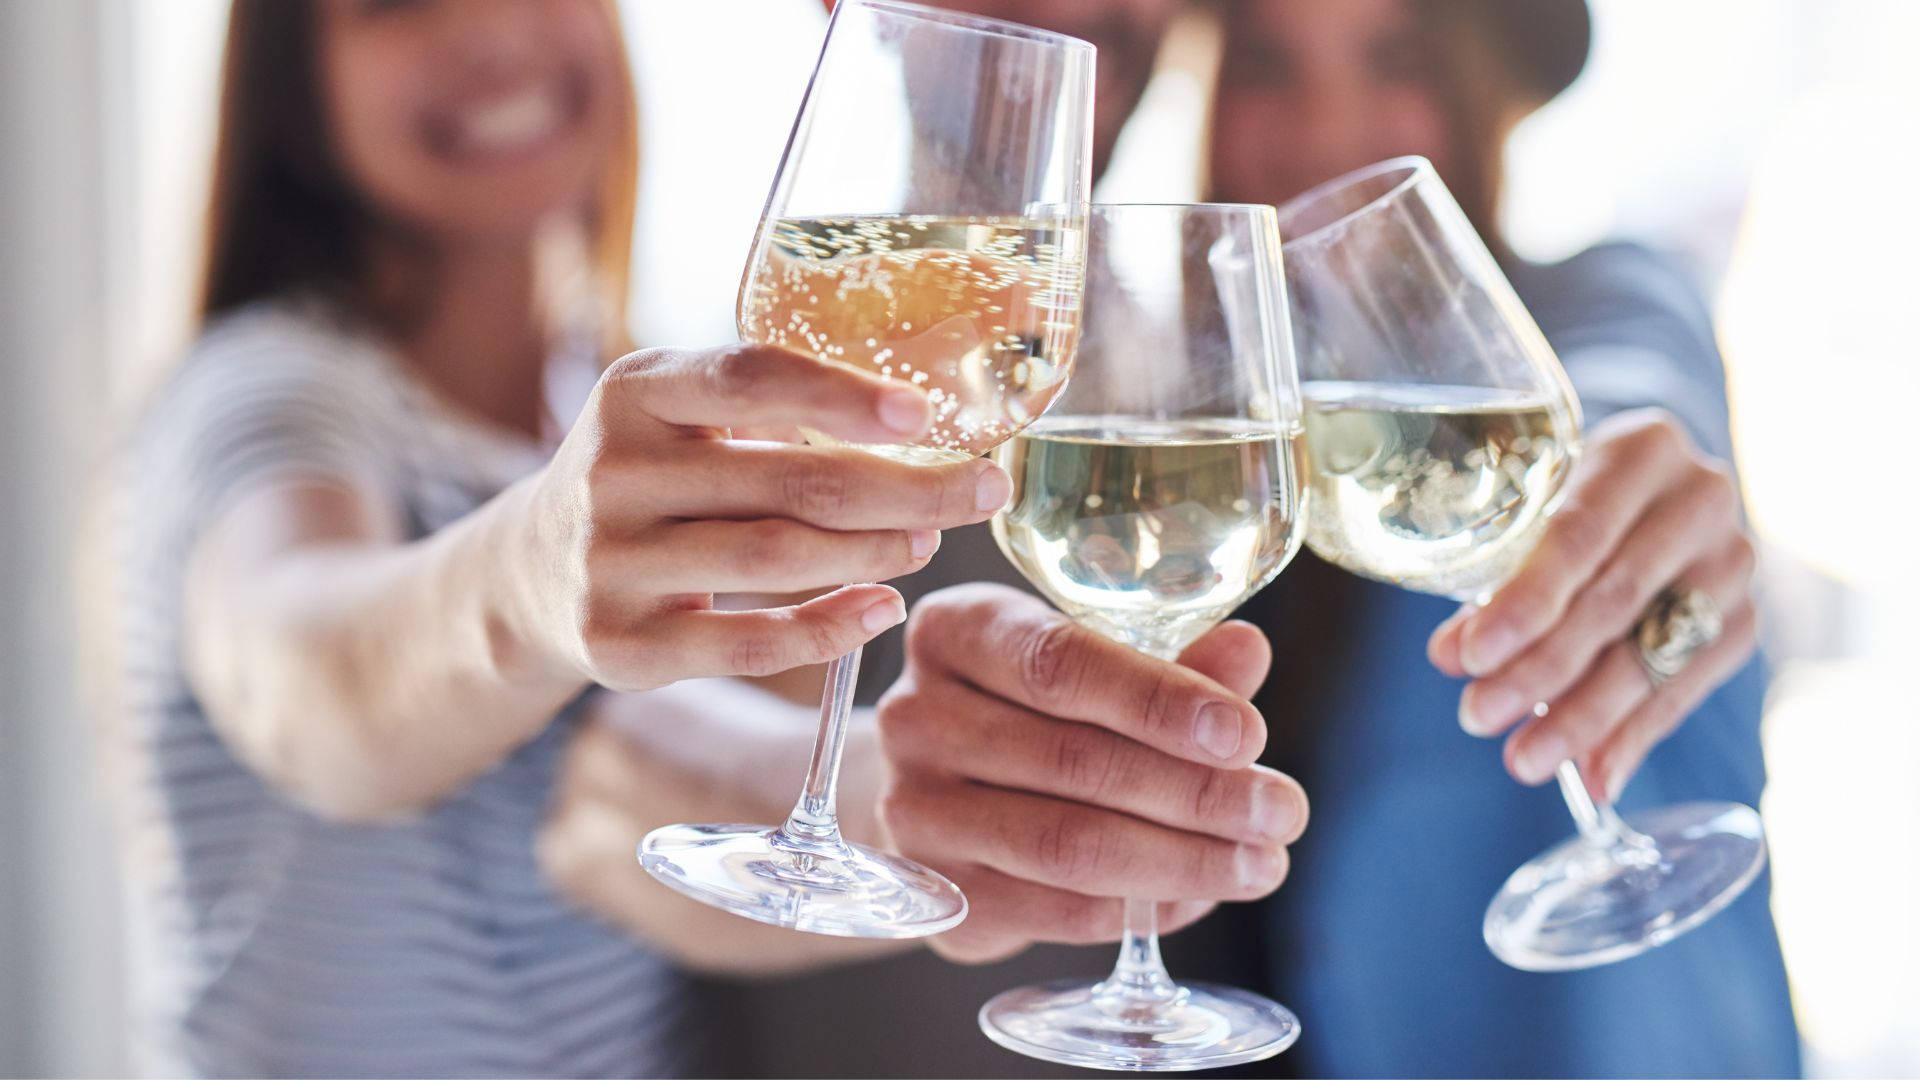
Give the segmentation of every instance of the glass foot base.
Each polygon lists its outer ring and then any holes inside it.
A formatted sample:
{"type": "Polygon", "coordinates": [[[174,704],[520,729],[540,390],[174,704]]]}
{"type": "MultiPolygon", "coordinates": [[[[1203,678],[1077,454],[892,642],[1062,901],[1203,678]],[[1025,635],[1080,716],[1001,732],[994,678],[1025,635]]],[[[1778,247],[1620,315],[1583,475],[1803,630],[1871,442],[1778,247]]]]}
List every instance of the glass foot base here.
{"type": "Polygon", "coordinates": [[[659,881],[694,899],[761,922],[819,934],[863,938],[913,938],[940,933],[963,921],[968,905],[960,889],[941,875],[904,858],[840,841],[808,841],[764,825],[681,825],[666,826],[649,833],[637,848],[640,864],[659,881]]]}
{"type": "Polygon", "coordinates": [[[1296,1017],[1283,1006],[1245,990],[1202,983],[1182,984],[1171,1000],[1132,1005],[1124,996],[1097,993],[1104,984],[1066,980],[999,993],[981,1008],[978,1018],[982,1031],[998,1045],[1030,1057],[1078,1067],[1124,1071],[1187,1071],[1261,1060],[1281,1052],[1295,1041],[1301,1028],[1296,1017]]]}
{"type": "Polygon", "coordinates": [[[1758,875],[1767,858],[1760,816],[1749,807],[1731,803],[1701,802],[1664,807],[1626,818],[1630,842],[1602,848],[1577,837],[1542,853],[1513,873],[1488,908],[1483,937],[1496,957],[1515,968],[1534,971],[1561,971],[1593,967],[1626,959],[1665,943],[1706,921],[1736,899],[1758,875]]]}

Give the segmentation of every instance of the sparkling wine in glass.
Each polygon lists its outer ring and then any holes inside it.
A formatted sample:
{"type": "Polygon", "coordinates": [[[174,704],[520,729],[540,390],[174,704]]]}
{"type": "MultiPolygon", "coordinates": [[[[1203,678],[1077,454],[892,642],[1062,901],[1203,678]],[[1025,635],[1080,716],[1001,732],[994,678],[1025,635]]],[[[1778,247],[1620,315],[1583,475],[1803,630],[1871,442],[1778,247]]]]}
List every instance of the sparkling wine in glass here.
{"type": "MultiPolygon", "coordinates": [[[[1014,481],[1014,495],[991,526],[1002,550],[1027,579],[1077,623],[1150,655],[1171,660],[1276,576],[1298,550],[1304,530],[1303,456],[1298,393],[1289,357],[1276,222],[1272,207],[1216,205],[1093,206],[1082,338],[1073,381],[1047,415],[995,452],[1014,481]]],[[[1155,926],[1156,897],[1127,898],[1120,957],[1111,975],[1096,983],[1073,979],[1003,992],[982,1006],[978,1022],[995,1042],[1029,1056],[1082,1067],[1143,1071],[1189,1070],[1259,1060],[1292,1044],[1300,1028],[1292,1012],[1260,995],[1234,988],[1173,981],[1161,962],[1155,926]]]]}
{"type": "MultiPolygon", "coordinates": [[[[1067,216],[1038,208],[1023,217],[908,215],[782,219],[774,222],[742,293],[739,318],[742,337],[754,343],[778,345],[922,387],[934,403],[934,423],[928,435],[912,445],[862,445],[864,450],[913,463],[951,462],[981,455],[1041,415],[1062,386],[1077,339],[1082,226],[1067,216]]],[[[809,429],[808,441],[827,444],[836,440],[809,429]]]]}
{"type": "MultiPolygon", "coordinates": [[[[934,425],[913,444],[861,446],[864,450],[913,463],[951,462],[981,455],[1037,419],[1065,383],[1079,334],[1091,137],[1094,50],[1086,42],[1017,25],[884,0],[842,0],[834,9],[824,46],[772,188],[742,281],[737,312],[741,336],[921,387],[934,403],[934,425]]],[[[835,811],[835,786],[860,658],[858,650],[830,664],[820,730],[800,799],[783,825],[679,824],[652,831],[639,846],[640,863],[655,877],[684,894],[749,918],[806,931],[865,938],[915,938],[949,929],[965,918],[966,899],[948,879],[917,863],[843,840],[835,811]]]]}
{"type": "MultiPolygon", "coordinates": [[[[1279,210],[1312,476],[1307,542],[1322,558],[1353,572],[1417,591],[1481,601],[1510,577],[1536,545],[1579,452],[1580,408],[1558,360],[1483,243],[1426,160],[1404,157],[1372,166],[1305,193],[1279,210]]],[[[1629,958],[1699,925],[1741,894],[1765,863],[1765,845],[1758,814],[1741,804],[1701,802],[1659,808],[1622,820],[1607,803],[1594,801],[1572,761],[1559,765],[1559,787],[1578,825],[1578,835],[1530,860],[1509,878],[1484,917],[1484,939],[1500,960],[1527,970],[1571,970],[1629,958]]]]}

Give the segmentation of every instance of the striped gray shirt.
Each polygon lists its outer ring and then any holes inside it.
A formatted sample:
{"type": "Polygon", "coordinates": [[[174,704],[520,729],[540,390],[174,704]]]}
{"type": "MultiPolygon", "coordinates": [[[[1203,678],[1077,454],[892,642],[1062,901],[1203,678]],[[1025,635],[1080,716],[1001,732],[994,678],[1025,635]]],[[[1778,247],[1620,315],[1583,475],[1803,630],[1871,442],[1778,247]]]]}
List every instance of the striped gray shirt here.
{"type": "Polygon", "coordinates": [[[136,1001],[146,1068],[154,1073],[223,1076],[662,1075],[695,1069],[684,1034],[683,980],[659,957],[566,906],[539,875],[531,849],[576,710],[565,710],[542,734],[455,795],[403,822],[370,826],[327,823],[279,796],[228,751],[187,682],[182,661],[182,586],[186,558],[200,531],[236,494],[293,473],[369,479],[393,501],[416,538],[448,525],[539,464],[538,448],[456,414],[416,380],[390,352],[309,305],[259,305],[222,319],[202,336],[137,433],[121,470],[119,647],[126,733],[133,752],[135,937],[149,969],[136,1001]]]}

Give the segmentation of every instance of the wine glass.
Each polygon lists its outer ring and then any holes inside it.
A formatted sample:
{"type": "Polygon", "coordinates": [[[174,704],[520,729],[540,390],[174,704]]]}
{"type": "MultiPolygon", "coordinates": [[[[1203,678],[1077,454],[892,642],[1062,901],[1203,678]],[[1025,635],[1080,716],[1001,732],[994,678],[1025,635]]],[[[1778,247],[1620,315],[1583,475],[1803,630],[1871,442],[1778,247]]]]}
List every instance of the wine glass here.
{"type": "MultiPolygon", "coordinates": [[[[1271,207],[1235,205],[1094,205],[1089,220],[1089,254],[1082,340],[1073,380],[1049,414],[995,452],[1014,480],[1014,495],[991,525],[1001,549],[1026,578],[1076,622],[1149,655],[1171,660],[1273,578],[1299,549],[1303,531],[1303,462],[1298,392],[1290,359],[1275,213],[1271,207]]],[[[1234,988],[1173,982],[1160,960],[1153,897],[1126,899],[1121,954],[1112,974],[1098,983],[1070,980],[1004,992],[983,1005],[978,1022],[992,1040],[1028,1056],[1084,1067],[1147,1071],[1194,1070],[1265,1058],[1291,1045],[1300,1027],[1291,1011],[1256,994],[1234,988]]]]}
{"type": "MultiPolygon", "coordinates": [[[[932,431],[913,445],[873,445],[861,449],[912,463],[945,463],[981,455],[1037,418],[1064,384],[1077,341],[1091,144],[1094,48],[1083,41],[1022,26],[883,0],[843,0],[838,4],[766,205],[741,286],[737,314],[743,340],[786,348],[925,388],[935,407],[932,431]]],[[[802,793],[784,825],[672,825],[651,832],[639,846],[640,863],[655,877],[686,895],[749,918],[805,931],[853,937],[906,938],[939,933],[965,918],[966,899],[949,880],[922,865],[842,839],[835,810],[835,786],[860,658],[858,649],[830,665],[820,727],[802,793]]]]}
{"type": "MultiPolygon", "coordinates": [[[[1579,452],[1579,404],[1555,354],[1428,161],[1409,156],[1365,168],[1304,193],[1279,210],[1312,476],[1307,542],[1321,557],[1352,572],[1421,592],[1483,602],[1534,549],[1579,452]]],[[[1594,801],[1576,766],[1569,760],[1558,767],[1559,786],[1579,833],[1514,872],[1490,905],[1483,929],[1488,946],[1502,961],[1525,970],[1572,970],[1623,960],[1685,933],[1725,907],[1755,879],[1767,856],[1759,816],[1748,806],[1700,801],[1651,810],[1623,821],[1608,803],[1594,801]]]]}

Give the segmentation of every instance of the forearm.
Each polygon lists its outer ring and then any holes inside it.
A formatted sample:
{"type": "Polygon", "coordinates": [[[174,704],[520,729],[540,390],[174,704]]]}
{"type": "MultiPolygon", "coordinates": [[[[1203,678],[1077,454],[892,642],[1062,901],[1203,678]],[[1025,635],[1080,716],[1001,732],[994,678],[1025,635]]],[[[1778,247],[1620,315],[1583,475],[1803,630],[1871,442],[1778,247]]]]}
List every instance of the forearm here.
{"type": "MultiPolygon", "coordinates": [[[[633,861],[636,842],[654,827],[688,820],[777,822],[790,810],[806,766],[816,725],[813,711],[731,680],[699,680],[644,694],[597,694],[588,717],[569,748],[551,814],[541,833],[538,857],[551,882],[574,904],[693,969],[736,975],[770,975],[884,955],[908,946],[801,934],[755,923],[682,897],[640,872],[633,861]]],[[[839,803],[846,831],[855,839],[872,839],[879,763],[869,717],[859,715],[847,742],[839,803]]]]}
{"type": "Polygon", "coordinates": [[[1660,407],[1679,417],[1698,444],[1720,457],[1730,456],[1725,381],[1708,310],[1691,275],[1676,261],[1634,244],[1604,244],[1555,267],[1518,267],[1515,281],[1563,363],[1581,399],[1589,426],[1615,413],[1642,407],[1660,407]]]}
{"type": "Polygon", "coordinates": [[[1585,424],[1589,427],[1614,414],[1642,407],[1658,407],[1675,415],[1699,445],[1721,457],[1729,454],[1731,441],[1726,390],[1717,365],[1705,362],[1711,358],[1670,356],[1642,346],[1594,344],[1567,351],[1561,358],[1581,402],[1585,424]]]}
{"type": "Polygon", "coordinates": [[[246,505],[235,507],[242,528],[212,532],[197,553],[188,588],[189,667],[217,725],[242,757],[289,795],[328,817],[372,820],[424,807],[493,765],[536,733],[585,681],[534,646],[523,574],[515,573],[516,515],[525,487],[515,487],[461,521],[420,542],[370,543],[364,535],[309,542],[254,559],[248,549],[275,528],[245,521],[246,505]]]}

